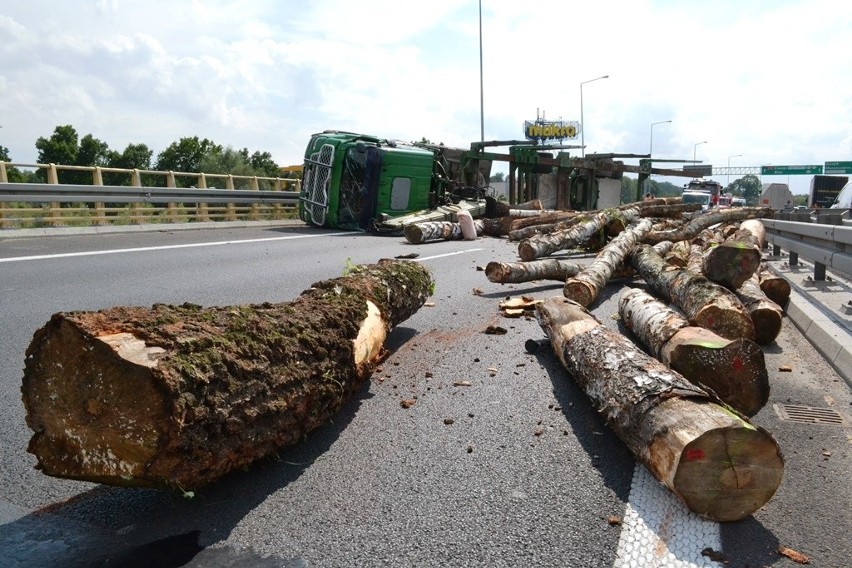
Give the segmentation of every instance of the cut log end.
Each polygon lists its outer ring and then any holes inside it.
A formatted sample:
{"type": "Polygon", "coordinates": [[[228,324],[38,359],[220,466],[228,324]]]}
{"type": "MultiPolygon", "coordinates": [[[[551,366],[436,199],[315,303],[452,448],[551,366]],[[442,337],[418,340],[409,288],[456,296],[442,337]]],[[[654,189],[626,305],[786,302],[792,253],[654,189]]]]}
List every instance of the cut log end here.
{"type": "Polygon", "coordinates": [[[739,425],[711,430],[702,434],[685,446],[680,456],[673,489],[693,512],[716,521],[736,521],[749,516],[762,507],[774,494],[780,484],[783,474],[783,458],[775,440],[762,430],[741,421],[739,425]]]}
{"type": "Polygon", "coordinates": [[[587,282],[572,278],[567,280],[563,288],[563,296],[580,304],[584,307],[588,307],[596,298],[598,294],[596,289],[587,282]]]}
{"type": "Polygon", "coordinates": [[[761,305],[750,307],[750,314],[754,324],[756,337],[755,340],[759,345],[767,345],[772,343],[776,339],[780,332],[783,324],[783,319],[781,310],[777,305],[762,301],[761,305]]]}
{"type": "Polygon", "coordinates": [[[755,330],[753,322],[744,309],[732,309],[723,303],[718,302],[706,305],[689,321],[694,325],[708,329],[727,339],[744,339],[755,340],[755,330]]]}
{"type": "Polygon", "coordinates": [[[85,335],[64,319],[54,318],[49,325],[54,329],[43,335],[38,357],[28,357],[23,393],[28,425],[35,431],[27,450],[39,457],[38,467],[46,474],[57,477],[95,481],[108,480],[114,484],[149,485],[144,476],[144,464],[149,462],[160,448],[163,432],[171,426],[164,396],[152,378],[152,368],[156,366],[156,354],[145,348],[139,349],[143,342],[125,337],[118,341],[114,335],[97,338],[85,335]]]}
{"type": "Polygon", "coordinates": [[[748,340],[718,341],[708,340],[700,334],[707,331],[700,328],[685,328],[676,334],[667,345],[664,354],[669,361],[671,367],[686,376],[692,381],[711,389],[722,401],[748,416],[754,416],[768,401],[770,389],[763,351],[756,343],[748,340]]]}

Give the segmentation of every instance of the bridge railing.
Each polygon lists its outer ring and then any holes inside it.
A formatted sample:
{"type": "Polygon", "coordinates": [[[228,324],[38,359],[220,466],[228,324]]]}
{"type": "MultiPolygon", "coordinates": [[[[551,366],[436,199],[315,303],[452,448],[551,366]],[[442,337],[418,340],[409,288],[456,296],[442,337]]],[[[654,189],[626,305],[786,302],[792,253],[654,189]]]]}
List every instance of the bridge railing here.
{"type": "Polygon", "coordinates": [[[199,221],[283,219],[295,217],[301,180],[287,178],[80,166],[68,166],[52,164],[25,164],[0,161],[0,228],[52,227],[119,224],[170,223],[199,221]],[[9,166],[46,170],[47,184],[8,183],[9,166]],[[90,172],[92,184],[60,184],[60,171],[90,172]],[[104,174],[110,174],[113,179],[125,178],[130,185],[104,185],[104,174]],[[188,188],[177,187],[185,184],[194,184],[188,188]],[[149,185],[143,186],[143,178],[149,185]],[[223,185],[224,190],[214,186],[223,185]]]}
{"type": "Polygon", "coordinates": [[[811,214],[803,211],[802,220],[762,219],[767,235],[767,240],[773,244],[773,254],[779,255],[782,249],[789,253],[789,265],[796,266],[799,255],[815,263],[813,280],[825,280],[826,267],[830,267],[846,274],[852,274],[852,226],[843,223],[849,216],[849,210],[827,210],[835,213],[840,224],[811,223],[811,214]]]}

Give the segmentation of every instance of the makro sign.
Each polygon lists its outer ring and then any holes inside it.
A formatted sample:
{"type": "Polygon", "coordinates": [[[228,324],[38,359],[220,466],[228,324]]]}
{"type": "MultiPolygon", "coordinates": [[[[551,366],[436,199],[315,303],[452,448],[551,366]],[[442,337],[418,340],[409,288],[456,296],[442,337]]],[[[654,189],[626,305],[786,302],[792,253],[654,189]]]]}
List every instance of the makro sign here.
{"type": "Polygon", "coordinates": [[[526,121],[524,124],[525,135],[526,139],[534,141],[576,139],[579,132],[579,122],[575,121],[568,122],[560,121],[549,121],[537,120],[535,121],[526,121]]]}

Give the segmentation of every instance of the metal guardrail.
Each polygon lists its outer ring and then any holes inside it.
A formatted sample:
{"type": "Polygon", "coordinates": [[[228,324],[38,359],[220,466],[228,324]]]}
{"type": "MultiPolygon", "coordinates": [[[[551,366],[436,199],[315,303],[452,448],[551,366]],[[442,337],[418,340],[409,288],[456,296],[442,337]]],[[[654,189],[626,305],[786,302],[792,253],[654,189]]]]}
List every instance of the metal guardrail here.
{"type": "Polygon", "coordinates": [[[274,191],[223,189],[139,187],[123,186],[105,186],[11,183],[2,183],[0,187],[0,202],[19,202],[42,203],[62,202],[73,203],[101,202],[120,203],[151,203],[158,204],[182,202],[197,203],[224,203],[298,205],[299,191],[274,191]]]}
{"type": "Polygon", "coordinates": [[[774,246],[773,254],[778,255],[781,249],[789,251],[789,265],[797,265],[799,254],[814,263],[814,280],[825,280],[826,266],[848,274],[852,274],[852,226],[819,224],[807,222],[772,219],[762,219],[769,240],[774,246]]]}

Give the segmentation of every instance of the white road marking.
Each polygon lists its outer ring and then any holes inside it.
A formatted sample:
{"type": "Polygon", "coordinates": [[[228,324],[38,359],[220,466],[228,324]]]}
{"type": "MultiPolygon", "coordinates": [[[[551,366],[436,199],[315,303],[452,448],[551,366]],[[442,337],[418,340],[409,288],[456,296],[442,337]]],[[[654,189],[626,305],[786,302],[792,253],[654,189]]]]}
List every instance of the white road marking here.
{"type": "Polygon", "coordinates": [[[724,565],[702,555],[701,551],[708,547],[721,553],[721,538],[719,524],[694,514],[670,491],[655,478],[642,463],[636,463],[626,512],[624,518],[614,568],[717,568],[724,565]]]}
{"type": "Polygon", "coordinates": [[[474,252],[484,250],[481,248],[473,248],[455,252],[440,254],[421,258],[413,259],[419,262],[440,258],[452,256],[474,252]]]}
{"type": "Polygon", "coordinates": [[[350,232],[333,233],[302,235],[223,241],[181,244],[177,245],[167,245],[144,247],[78,252],[4,258],[0,258],[0,263],[77,257],[140,252],[190,248],[231,245],[299,239],[330,236],[348,235],[357,234],[350,232]]]}

